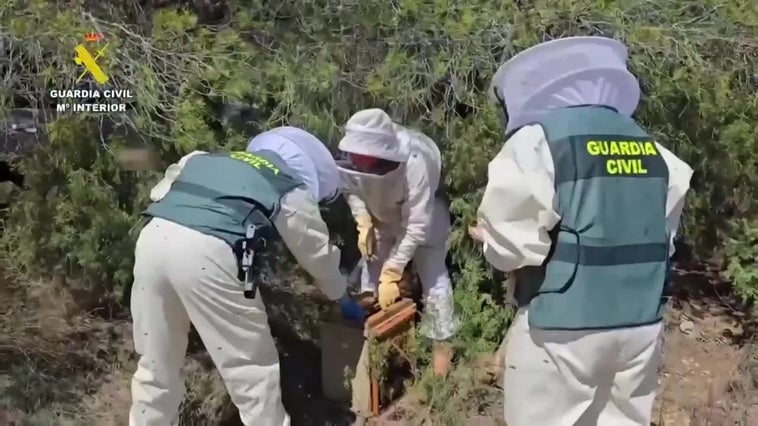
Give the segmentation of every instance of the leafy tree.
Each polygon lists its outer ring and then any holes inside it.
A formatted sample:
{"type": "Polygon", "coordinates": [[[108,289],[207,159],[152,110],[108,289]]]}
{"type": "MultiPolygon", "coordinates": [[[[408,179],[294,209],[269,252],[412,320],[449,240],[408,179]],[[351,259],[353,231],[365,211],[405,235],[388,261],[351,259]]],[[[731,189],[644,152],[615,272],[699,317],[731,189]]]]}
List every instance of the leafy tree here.
{"type": "Polygon", "coordinates": [[[159,173],[120,170],[113,153],[123,146],[145,146],[158,151],[164,167],[191,150],[240,149],[255,132],[281,124],[301,125],[334,147],[341,134],[340,126],[357,109],[383,107],[397,120],[428,132],[443,148],[446,177],[456,221],[450,244],[455,267],[456,299],[462,318],[461,346],[466,357],[493,347],[500,339],[508,317],[497,296],[500,285],[466,234],[486,182],[486,166],[504,141],[498,110],[488,102],[486,90],[494,71],[506,58],[545,39],[573,35],[604,35],[619,38],[629,46],[633,69],[645,86],[638,117],[655,137],[696,169],[681,232],[699,256],[729,263],[726,271],[744,297],[752,300],[758,292],[755,268],[756,203],[756,136],[758,129],[758,99],[755,95],[758,11],[751,0],[701,0],[684,4],[678,1],[532,0],[497,2],[476,0],[240,1],[186,6],[180,3],[150,4],[139,10],[127,5],[15,0],[0,6],[0,45],[11,60],[0,67],[0,113],[8,117],[17,107],[38,109],[49,140],[20,162],[27,186],[6,213],[2,243],[9,269],[20,277],[56,270],[110,295],[130,283],[134,241],[139,229],[139,214],[159,173]],[[100,59],[115,88],[131,90],[135,95],[129,113],[110,118],[108,133],[100,116],[55,114],[47,91],[74,87],[79,72],[72,53],[84,33],[94,30],[105,35],[109,53],[100,59]]]}

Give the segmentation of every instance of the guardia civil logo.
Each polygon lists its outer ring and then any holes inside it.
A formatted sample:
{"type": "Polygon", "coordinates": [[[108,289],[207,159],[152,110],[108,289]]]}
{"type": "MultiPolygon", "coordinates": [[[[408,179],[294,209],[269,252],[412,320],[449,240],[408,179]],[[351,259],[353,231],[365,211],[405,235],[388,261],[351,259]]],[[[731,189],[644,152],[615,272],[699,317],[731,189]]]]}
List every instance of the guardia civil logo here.
{"type": "Polygon", "coordinates": [[[90,32],[83,35],[82,41],[74,47],[74,55],[73,60],[79,68],[76,80],[76,87],[50,90],[49,95],[56,103],[56,113],[125,113],[128,108],[128,103],[133,97],[132,90],[113,87],[112,79],[108,74],[105,66],[101,62],[107,58],[109,44],[102,33],[90,32]]]}

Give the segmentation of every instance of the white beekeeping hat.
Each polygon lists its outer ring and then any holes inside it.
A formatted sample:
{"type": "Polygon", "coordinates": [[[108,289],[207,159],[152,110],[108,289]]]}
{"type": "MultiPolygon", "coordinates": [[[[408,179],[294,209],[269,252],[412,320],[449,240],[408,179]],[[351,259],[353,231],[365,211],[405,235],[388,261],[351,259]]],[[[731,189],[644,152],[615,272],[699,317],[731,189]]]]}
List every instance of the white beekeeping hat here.
{"type": "Polygon", "coordinates": [[[583,105],[603,105],[613,108],[622,115],[631,116],[636,109],[640,98],[640,88],[637,79],[627,68],[628,53],[626,47],[618,41],[603,37],[570,37],[538,44],[518,54],[501,65],[492,80],[489,95],[503,99],[508,116],[506,134],[532,122],[547,109],[583,105]]]}
{"type": "Polygon", "coordinates": [[[396,127],[389,116],[383,110],[374,108],[359,111],[349,118],[345,126],[345,134],[339,144],[339,149],[344,152],[369,156],[396,162],[406,162],[409,155],[408,145],[397,137],[396,127]]]}

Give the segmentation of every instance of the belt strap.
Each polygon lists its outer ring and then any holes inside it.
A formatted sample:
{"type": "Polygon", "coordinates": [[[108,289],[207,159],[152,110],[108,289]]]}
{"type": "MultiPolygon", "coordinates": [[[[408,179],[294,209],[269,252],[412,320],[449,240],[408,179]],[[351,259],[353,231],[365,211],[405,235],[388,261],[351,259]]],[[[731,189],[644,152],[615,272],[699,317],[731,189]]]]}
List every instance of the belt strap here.
{"type": "Polygon", "coordinates": [[[577,262],[581,265],[588,266],[608,266],[654,262],[662,262],[667,260],[668,244],[664,243],[654,243],[608,246],[591,246],[557,241],[552,259],[569,263],[577,262]]]}

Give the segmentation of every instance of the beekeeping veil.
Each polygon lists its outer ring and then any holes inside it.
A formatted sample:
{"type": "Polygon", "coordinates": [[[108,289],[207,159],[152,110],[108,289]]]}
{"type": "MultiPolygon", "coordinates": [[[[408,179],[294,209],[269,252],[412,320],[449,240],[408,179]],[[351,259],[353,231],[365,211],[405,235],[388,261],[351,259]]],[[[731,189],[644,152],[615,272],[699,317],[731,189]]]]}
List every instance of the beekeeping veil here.
{"type": "Polygon", "coordinates": [[[626,63],[628,56],[626,47],[618,41],[603,37],[570,37],[538,44],[514,56],[500,67],[493,78],[490,90],[491,96],[503,106],[507,115],[506,135],[521,127],[535,121],[537,117],[548,109],[584,105],[603,105],[614,109],[622,115],[631,116],[637,107],[640,97],[640,88],[636,77],[627,70],[626,63]]]}
{"type": "Polygon", "coordinates": [[[269,150],[278,154],[290,168],[294,170],[304,182],[316,201],[327,204],[336,199],[340,192],[340,178],[336,163],[326,146],[315,136],[299,128],[286,126],[275,128],[260,134],[251,139],[248,144],[247,151],[254,152],[269,150]]]}

